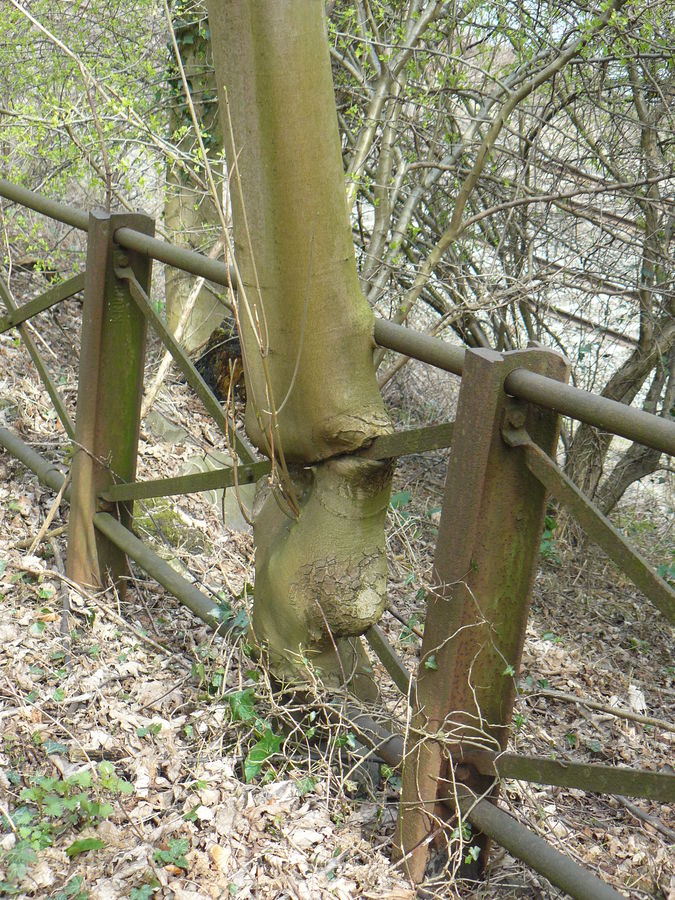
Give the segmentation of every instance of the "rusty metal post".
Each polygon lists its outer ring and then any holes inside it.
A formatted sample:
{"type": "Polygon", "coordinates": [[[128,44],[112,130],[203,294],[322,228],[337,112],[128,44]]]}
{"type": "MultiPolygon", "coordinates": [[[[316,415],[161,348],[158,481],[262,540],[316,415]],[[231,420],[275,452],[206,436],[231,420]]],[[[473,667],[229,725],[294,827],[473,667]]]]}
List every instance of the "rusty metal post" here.
{"type": "MultiPolygon", "coordinates": [[[[569,378],[569,364],[556,353],[536,348],[503,354],[483,349],[466,352],[434,566],[434,592],[429,599],[412,723],[406,746],[398,839],[411,879],[423,880],[430,837],[448,817],[439,800],[453,794],[453,778],[480,794],[492,790],[492,778],[480,775],[470,760],[482,750],[499,751],[506,748],[545,512],[546,490],[528,470],[522,455],[507,445],[501,434],[503,425],[526,427],[533,440],[548,453],[555,453],[559,426],[557,414],[508,397],[503,389],[506,377],[518,367],[561,380],[569,378]]],[[[485,860],[487,839],[480,842],[485,860]]]]}
{"type": "Polygon", "coordinates": [[[130,266],[145,289],[150,291],[151,261],[136,253],[114,247],[113,238],[116,230],[127,225],[150,235],[154,234],[154,221],[147,216],[110,214],[98,211],[89,215],[87,263],[84,297],[77,408],[75,430],[67,563],[68,576],[80,584],[101,586],[109,574],[122,590],[127,569],[126,557],[111,541],[94,528],[93,517],[97,511],[111,512],[127,527],[131,521],[131,504],[110,504],[97,501],[98,494],[117,481],[131,481],[135,478],[145,352],[146,320],[130,296],[127,282],[118,280],[113,273],[115,265],[130,266]]]}

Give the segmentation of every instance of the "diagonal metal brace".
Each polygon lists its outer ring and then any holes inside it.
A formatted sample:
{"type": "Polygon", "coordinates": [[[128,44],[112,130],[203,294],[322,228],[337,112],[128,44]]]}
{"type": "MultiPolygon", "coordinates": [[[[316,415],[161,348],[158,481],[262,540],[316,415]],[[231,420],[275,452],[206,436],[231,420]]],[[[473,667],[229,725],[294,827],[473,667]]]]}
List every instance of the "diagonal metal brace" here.
{"type": "Polygon", "coordinates": [[[213,418],[222,432],[232,440],[238,456],[245,463],[253,463],[255,459],[254,451],[236,430],[234,424],[227,416],[219,402],[191,361],[182,349],[156,311],[146,293],[136,279],[132,270],[127,267],[115,267],[115,277],[128,282],[131,295],[143,314],[151,323],[162,342],[171,354],[176,364],[213,418]]]}
{"type": "MultiPolygon", "coordinates": [[[[17,325],[22,340],[49,395],[60,420],[68,437],[73,438],[75,431],[74,424],[69,414],[65,403],[48,370],[26,325],[21,322],[17,325]]],[[[14,302],[10,290],[1,277],[0,279],[0,297],[11,315],[15,314],[21,309],[14,302]]]]}
{"type": "Polygon", "coordinates": [[[3,333],[12,327],[16,326],[82,291],[84,287],[85,277],[83,272],[47,290],[32,300],[17,307],[0,319],[0,333],[3,333]]]}
{"type": "Polygon", "coordinates": [[[537,446],[523,428],[517,429],[506,426],[502,431],[503,440],[511,446],[522,448],[528,469],[550,492],[559,502],[566,506],[582,526],[587,534],[633,582],[662,613],[671,623],[675,624],[675,590],[655,572],[644,558],[581,491],[550,457],[537,446]]]}

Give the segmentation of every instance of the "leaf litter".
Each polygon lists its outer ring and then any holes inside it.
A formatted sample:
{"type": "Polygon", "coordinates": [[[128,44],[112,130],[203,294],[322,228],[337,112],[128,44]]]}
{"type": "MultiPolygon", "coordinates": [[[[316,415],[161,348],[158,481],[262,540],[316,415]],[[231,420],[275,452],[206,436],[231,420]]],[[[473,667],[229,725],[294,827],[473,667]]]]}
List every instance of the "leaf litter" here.
{"type": "MultiPolygon", "coordinates": [[[[55,496],[6,453],[0,459],[0,642],[0,880],[8,897],[143,898],[412,898],[416,893],[390,857],[397,803],[397,776],[374,764],[355,767],[348,724],[328,728],[319,713],[291,716],[274,699],[264,671],[249,658],[244,635],[235,641],[218,638],[139,570],[133,570],[124,599],[112,590],[80,595],[63,581],[67,505],[51,510],[55,496]],[[45,541],[27,555],[42,522],[53,515],[45,541]],[[77,803],[69,803],[81,773],[90,773],[77,803]],[[71,610],[63,619],[64,598],[71,610]]],[[[514,746],[525,753],[672,771],[675,733],[616,715],[621,708],[665,722],[672,720],[672,635],[626,582],[597,554],[562,547],[558,560],[542,560],[528,631],[514,722],[514,746]],[[595,700],[600,709],[585,707],[582,700],[595,700]]],[[[630,897],[675,897],[674,806],[512,782],[503,785],[501,802],[510,812],[630,897]]],[[[412,675],[415,671],[437,526],[446,456],[441,452],[401,461],[389,527],[390,603],[409,626],[386,615],[382,625],[412,675]]],[[[249,609],[254,560],[251,535],[224,527],[219,506],[192,495],[175,499],[182,529],[202,532],[202,541],[170,541],[160,525],[148,540],[180,570],[225,601],[243,624],[249,609]]],[[[169,376],[154,410],[174,428],[172,443],[143,426],[139,454],[139,477],[174,476],[197,456],[223,448],[220,436],[180,379],[169,376]]],[[[68,470],[63,430],[11,333],[0,336],[2,419],[33,447],[68,470]]],[[[428,897],[558,897],[560,892],[505,852],[495,847],[489,883],[471,886],[429,876],[428,897]]],[[[79,311],[74,300],[61,307],[59,329],[44,331],[62,365],[66,396],[74,403],[72,352],[64,337],[69,314],[74,332],[79,311]]],[[[404,704],[380,669],[383,702],[391,718],[405,722],[404,704]]]]}

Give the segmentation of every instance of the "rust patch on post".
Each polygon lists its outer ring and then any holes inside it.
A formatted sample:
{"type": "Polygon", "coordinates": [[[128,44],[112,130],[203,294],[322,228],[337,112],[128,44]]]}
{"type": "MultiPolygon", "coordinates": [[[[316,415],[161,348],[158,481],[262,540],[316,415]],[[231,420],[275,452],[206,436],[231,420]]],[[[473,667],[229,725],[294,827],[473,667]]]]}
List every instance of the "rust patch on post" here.
{"type": "Polygon", "coordinates": [[[115,278],[114,265],[130,265],[145,290],[150,290],[151,261],[134,252],[115,249],[113,238],[115,231],[124,226],[152,235],[154,231],[154,220],[142,215],[116,215],[96,211],[89,216],[87,263],[84,298],[77,410],[75,428],[67,565],[68,576],[82,585],[101,586],[109,573],[122,591],[127,570],[126,556],[109,539],[94,529],[93,518],[97,511],[111,512],[127,527],[131,522],[131,506],[127,504],[97,504],[97,495],[117,481],[131,482],[135,479],[147,323],[129,294],[128,283],[115,278]]]}
{"type": "MultiPolygon", "coordinates": [[[[471,762],[475,754],[506,749],[545,509],[545,489],[526,467],[522,454],[508,446],[502,438],[502,426],[524,427],[547,453],[554,453],[558,437],[557,414],[506,397],[504,379],[517,367],[565,381],[569,376],[568,362],[556,353],[535,348],[503,354],[483,349],[466,352],[434,566],[435,589],[430,598],[419,670],[412,727],[407,742],[397,840],[412,880],[422,881],[428,854],[428,837],[448,817],[440,801],[461,780],[480,794],[491,790],[493,781],[471,762]],[[449,746],[455,763],[462,763],[453,770],[449,746]]],[[[483,862],[487,841],[483,841],[483,862]]]]}

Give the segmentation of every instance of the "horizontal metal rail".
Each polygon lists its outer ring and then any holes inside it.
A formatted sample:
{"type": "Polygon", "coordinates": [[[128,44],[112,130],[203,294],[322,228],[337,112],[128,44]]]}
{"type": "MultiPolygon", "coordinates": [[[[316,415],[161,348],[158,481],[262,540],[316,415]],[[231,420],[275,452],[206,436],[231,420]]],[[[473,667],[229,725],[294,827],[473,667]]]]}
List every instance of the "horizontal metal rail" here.
{"type": "Polygon", "coordinates": [[[519,754],[505,753],[495,758],[493,763],[480,767],[481,774],[493,774],[495,769],[501,778],[507,778],[541,784],[580,789],[585,791],[642,798],[668,803],[675,803],[675,775],[635,769],[594,764],[589,764],[524,756],[519,754]]]}
{"type": "Polygon", "coordinates": [[[0,334],[26,321],[31,318],[82,291],[84,287],[85,275],[81,273],[47,290],[32,300],[17,307],[5,316],[0,318],[0,334]]]}
{"type": "Polygon", "coordinates": [[[193,493],[229,488],[237,484],[249,484],[260,479],[271,470],[271,463],[267,460],[249,465],[238,465],[236,475],[233,467],[225,467],[205,472],[199,472],[188,475],[113,485],[99,495],[102,500],[110,502],[122,502],[193,493]]]}
{"type": "Polygon", "coordinates": [[[88,213],[74,207],[49,199],[42,195],[0,178],[0,195],[11,201],[34,210],[39,213],[85,232],[88,230],[88,213]]]}
{"type": "MultiPolygon", "coordinates": [[[[663,418],[524,370],[516,370],[507,377],[505,387],[511,395],[554,410],[561,414],[675,456],[675,424],[663,418]]],[[[459,375],[463,368],[464,350],[443,341],[378,318],[375,322],[375,339],[379,345],[459,375]]],[[[235,282],[233,270],[222,262],[211,260],[195,251],[186,250],[127,228],[119,228],[114,236],[120,245],[226,286],[235,282]]],[[[84,231],[88,229],[88,216],[85,212],[49,199],[0,178],[0,195],[84,231]]]]}
{"type": "Polygon", "coordinates": [[[394,458],[446,448],[451,445],[454,428],[453,421],[441,424],[401,430],[393,433],[379,436],[366,448],[360,450],[358,455],[364,457],[372,459],[385,459],[394,458]]]}
{"type": "MultiPolygon", "coordinates": [[[[232,487],[236,484],[248,484],[259,480],[271,470],[271,464],[268,459],[254,463],[237,466],[236,476],[233,468],[227,467],[181,476],[117,484],[108,488],[99,495],[102,500],[110,502],[120,502],[186,494],[232,487]]],[[[446,447],[451,443],[453,423],[404,430],[377,437],[370,446],[361,451],[359,455],[372,459],[389,459],[446,447]]]]}
{"type": "Polygon", "coordinates": [[[399,353],[406,355],[457,375],[462,375],[465,350],[433,337],[396,324],[384,319],[376,318],[374,332],[376,342],[381,346],[399,353]]]}
{"type": "Polygon", "coordinates": [[[513,396],[556,411],[560,414],[587,423],[604,431],[612,433],[671,455],[675,455],[675,422],[630,406],[582,390],[522,369],[516,369],[505,379],[505,390],[513,396]]]}
{"type": "Polygon", "coordinates": [[[233,267],[228,267],[225,263],[208,257],[195,251],[185,249],[168,242],[141,233],[127,227],[116,229],[114,237],[116,242],[121,246],[135,251],[148,257],[201,277],[225,287],[236,284],[236,273],[233,267]]]}

